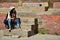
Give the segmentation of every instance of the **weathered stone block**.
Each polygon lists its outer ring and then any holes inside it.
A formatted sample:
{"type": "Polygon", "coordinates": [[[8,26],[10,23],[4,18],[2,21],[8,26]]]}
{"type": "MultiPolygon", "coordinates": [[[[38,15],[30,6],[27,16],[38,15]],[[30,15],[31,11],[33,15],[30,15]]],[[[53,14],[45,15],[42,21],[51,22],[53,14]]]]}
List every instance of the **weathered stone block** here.
{"type": "Polygon", "coordinates": [[[21,36],[22,37],[29,37],[35,34],[34,33],[33,31],[25,30],[24,30],[20,32],[22,33],[21,36]]]}

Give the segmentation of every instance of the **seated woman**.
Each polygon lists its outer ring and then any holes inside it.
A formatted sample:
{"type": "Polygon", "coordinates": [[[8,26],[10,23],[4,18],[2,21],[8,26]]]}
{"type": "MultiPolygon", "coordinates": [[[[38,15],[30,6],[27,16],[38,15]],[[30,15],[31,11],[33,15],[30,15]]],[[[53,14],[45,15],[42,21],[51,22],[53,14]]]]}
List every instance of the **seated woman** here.
{"type": "Polygon", "coordinates": [[[16,28],[15,27],[16,24],[18,28],[19,27],[20,27],[21,22],[20,19],[21,18],[16,18],[16,12],[15,7],[10,7],[10,10],[7,15],[5,21],[4,20],[5,25],[7,25],[9,30],[16,28]]]}

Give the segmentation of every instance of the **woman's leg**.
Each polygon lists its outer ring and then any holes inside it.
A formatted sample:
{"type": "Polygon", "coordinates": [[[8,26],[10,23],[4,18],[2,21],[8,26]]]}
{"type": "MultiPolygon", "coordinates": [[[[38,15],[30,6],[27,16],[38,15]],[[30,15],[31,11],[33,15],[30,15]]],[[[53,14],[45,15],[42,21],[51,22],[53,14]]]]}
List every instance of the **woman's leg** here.
{"type": "Polygon", "coordinates": [[[14,22],[15,23],[17,28],[21,27],[20,26],[19,19],[15,19],[14,22]]]}
{"type": "Polygon", "coordinates": [[[8,26],[10,30],[11,28],[11,20],[8,20],[8,26]]]}

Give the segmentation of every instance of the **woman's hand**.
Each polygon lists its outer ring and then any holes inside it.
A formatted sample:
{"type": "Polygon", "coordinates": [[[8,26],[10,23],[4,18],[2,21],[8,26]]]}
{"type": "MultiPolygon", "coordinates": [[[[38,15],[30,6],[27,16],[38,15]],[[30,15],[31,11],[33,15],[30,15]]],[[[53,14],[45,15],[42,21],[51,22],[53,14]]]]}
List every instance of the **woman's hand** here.
{"type": "Polygon", "coordinates": [[[13,19],[15,18],[10,18],[13,19]]]}

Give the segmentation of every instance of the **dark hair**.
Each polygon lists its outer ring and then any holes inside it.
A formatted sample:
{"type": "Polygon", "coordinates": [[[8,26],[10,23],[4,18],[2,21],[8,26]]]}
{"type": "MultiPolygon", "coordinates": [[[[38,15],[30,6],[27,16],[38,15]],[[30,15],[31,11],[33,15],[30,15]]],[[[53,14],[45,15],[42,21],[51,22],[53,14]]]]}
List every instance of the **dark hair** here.
{"type": "Polygon", "coordinates": [[[12,14],[15,14],[15,18],[16,16],[16,11],[14,7],[10,12],[10,16],[12,16],[12,14]],[[12,11],[15,10],[14,12],[12,11]]]}

